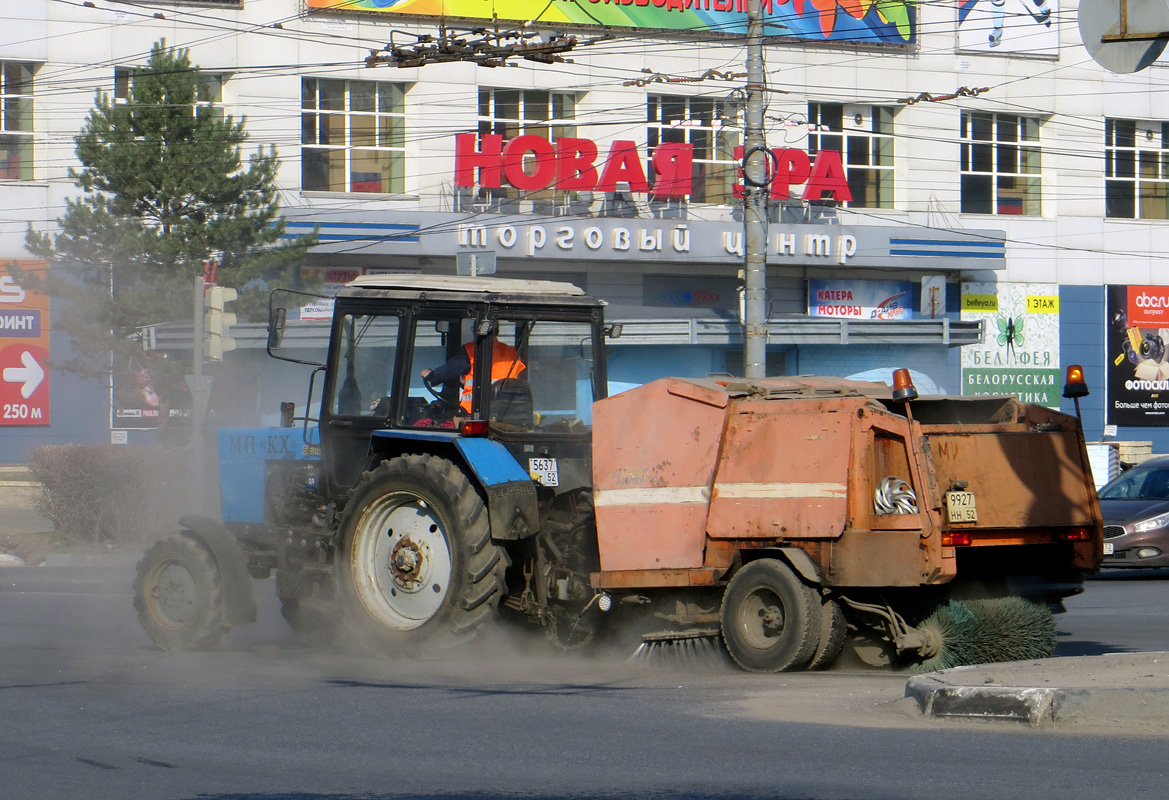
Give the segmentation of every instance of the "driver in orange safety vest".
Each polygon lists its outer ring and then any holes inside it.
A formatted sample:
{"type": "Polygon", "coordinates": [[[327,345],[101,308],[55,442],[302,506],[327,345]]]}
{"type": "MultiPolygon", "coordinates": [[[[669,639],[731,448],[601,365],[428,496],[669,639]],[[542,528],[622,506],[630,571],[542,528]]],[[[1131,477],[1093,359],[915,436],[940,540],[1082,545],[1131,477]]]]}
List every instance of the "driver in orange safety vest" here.
{"type": "MultiPolygon", "coordinates": [[[[448,385],[451,380],[461,380],[460,399],[460,406],[465,413],[470,414],[472,409],[472,398],[475,350],[474,342],[467,342],[459,352],[442,365],[434,369],[424,369],[420,374],[428,383],[448,385]]],[[[491,372],[491,384],[503,379],[519,377],[526,368],[515,347],[495,339],[493,345],[491,372]]]]}

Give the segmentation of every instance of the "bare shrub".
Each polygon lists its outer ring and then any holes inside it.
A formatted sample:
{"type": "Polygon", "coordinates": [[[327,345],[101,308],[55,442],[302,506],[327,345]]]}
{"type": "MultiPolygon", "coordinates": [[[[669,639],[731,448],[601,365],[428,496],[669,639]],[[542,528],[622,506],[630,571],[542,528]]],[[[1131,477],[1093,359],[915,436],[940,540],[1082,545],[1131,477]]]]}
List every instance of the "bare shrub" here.
{"type": "Polygon", "coordinates": [[[133,448],[116,446],[68,445],[50,445],[37,448],[30,453],[29,467],[43,489],[36,503],[38,511],[51,521],[67,538],[99,544],[142,541],[174,527],[178,509],[184,506],[184,454],[160,448],[133,448]]]}

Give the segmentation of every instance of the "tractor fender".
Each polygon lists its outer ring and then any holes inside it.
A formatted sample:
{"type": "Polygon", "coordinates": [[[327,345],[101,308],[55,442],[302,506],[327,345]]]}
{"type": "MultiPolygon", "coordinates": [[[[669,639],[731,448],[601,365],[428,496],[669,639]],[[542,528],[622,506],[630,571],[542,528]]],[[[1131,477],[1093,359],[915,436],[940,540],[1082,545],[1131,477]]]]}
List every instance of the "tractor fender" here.
{"type": "Polygon", "coordinates": [[[179,523],[184,529],[182,533],[197,541],[209,551],[220,573],[224,591],[226,622],[232,625],[255,623],[257,616],[257,608],[252,589],[251,577],[247,569],[247,559],[236,538],[218,521],[203,516],[187,515],[180,518],[179,523]]]}
{"type": "MultiPolygon", "coordinates": [[[[761,558],[777,558],[784,561],[808,583],[818,587],[821,583],[821,576],[818,567],[809,555],[802,549],[795,547],[774,547],[750,551],[749,558],[744,558],[744,562],[761,558]]],[[[745,557],[749,553],[744,553],[745,557]]]]}
{"type": "Polygon", "coordinates": [[[518,540],[534,534],[540,527],[538,501],[535,483],[531,476],[501,443],[485,438],[462,437],[455,440],[455,447],[486,493],[492,538],[498,540],[518,540]]]}
{"type": "Polygon", "coordinates": [[[502,444],[491,439],[459,435],[453,431],[377,430],[372,435],[375,453],[384,448],[387,443],[411,442],[423,444],[425,451],[438,452],[446,456],[440,449],[453,445],[457,460],[467,468],[486,496],[492,538],[496,540],[516,540],[526,538],[540,529],[539,510],[536,485],[531,476],[502,444]]]}

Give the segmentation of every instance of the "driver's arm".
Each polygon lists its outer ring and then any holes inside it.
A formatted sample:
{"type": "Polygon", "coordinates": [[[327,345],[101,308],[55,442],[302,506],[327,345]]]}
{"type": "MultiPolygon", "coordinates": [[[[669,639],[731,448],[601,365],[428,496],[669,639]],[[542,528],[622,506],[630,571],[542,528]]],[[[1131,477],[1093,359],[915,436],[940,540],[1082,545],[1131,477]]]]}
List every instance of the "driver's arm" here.
{"type": "Polygon", "coordinates": [[[434,369],[424,369],[420,375],[432,385],[438,384],[449,385],[453,382],[457,383],[461,377],[469,372],[471,368],[471,361],[464,348],[457,353],[442,365],[434,369]]]}

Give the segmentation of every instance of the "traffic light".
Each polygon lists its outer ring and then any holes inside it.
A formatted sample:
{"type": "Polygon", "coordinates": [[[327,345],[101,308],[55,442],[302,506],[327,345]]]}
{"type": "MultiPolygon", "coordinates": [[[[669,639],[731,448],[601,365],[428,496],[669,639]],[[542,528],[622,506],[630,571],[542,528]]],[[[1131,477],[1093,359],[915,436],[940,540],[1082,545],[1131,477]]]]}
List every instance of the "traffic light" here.
{"type": "Polygon", "coordinates": [[[226,303],[236,300],[238,294],[235,289],[218,286],[208,286],[204,298],[204,356],[209,361],[222,361],[224,352],[234,350],[236,346],[235,340],[228,335],[230,326],[236,323],[236,314],[224,311],[226,303]]]}

